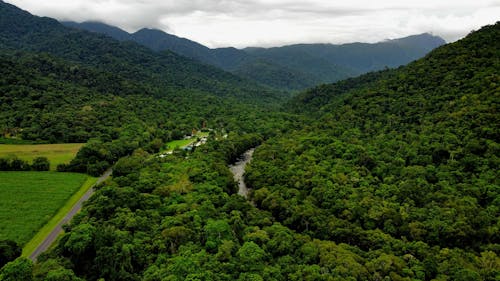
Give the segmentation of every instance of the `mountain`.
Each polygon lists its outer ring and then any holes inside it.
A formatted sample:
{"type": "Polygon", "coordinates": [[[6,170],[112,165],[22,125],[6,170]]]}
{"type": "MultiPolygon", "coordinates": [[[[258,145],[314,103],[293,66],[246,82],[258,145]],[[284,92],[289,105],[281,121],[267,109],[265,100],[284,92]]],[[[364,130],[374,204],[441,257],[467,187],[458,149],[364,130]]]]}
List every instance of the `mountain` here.
{"type": "Polygon", "coordinates": [[[280,89],[293,90],[298,90],[324,83],[328,83],[355,76],[371,71],[403,65],[422,57],[431,50],[445,43],[443,39],[429,34],[423,34],[372,44],[358,43],[338,45],[326,44],[302,44],[271,48],[246,48],[241,50],[233,48],[223,48],[211,49],[196,42],[153,29],[143,29],[124,37],[125,31],[117,32],[117,28],[102,23],[82,22],[84,23],[63,22],[65,25],[95,32],[106,34],[119,40],[127,40],[134,41],[157,51],[169,50],[179,54],[217,67],[268,86],[280,89]]]}
{"type": "Polygon", "coordinates": [[[273,91],[219,69],[167,51],[159,53],[133,42],[120,42],[107,36],[66,27],[53,19],[37,17],[9,4],[0,1],[0,140],[4,137],[55,143],[68,142],[90,142],[81,150],[72,164],[60,169],[88,173],[97,175],[119,159],[139,148],[152,152],[158,150],[164,142],[179,138],[206,124],[217,130],[251,132],[262,127],[271,109],[288,97],[286,93],[273,91]]]}
{"type": "Polygon", "coordinates": [[[45,52],[63,59],[102,70],[109,71],[131,80],[151,83],[163,89],[163,95],[182,89],[190,89],[227,97],[237,97],[256,101],[260,98],[274,98],[276,93],[271,93],[268,89],[219,69],[176,54],[172,52],[155,52],[134,42],[120,42],[107,36],[66,27],[53,19],[37,17],[6,3],[0,3],[0,47],[8,49],[21,50],[32,52],[45,52]]]}
{"type": "Polygon", "coordinates": [[[382,69],[386,67],[392,68],[405,64],[423,56],[433,49],[446,43],[439,37],[425,33],[399,39],[383,41],[383,42],[371,44],[365,43],[355,43],[338,45],[328,44],[302,44],[271,48],[248,48],[244,50],[248,53],[290,67],[296,67],[303,66],[321,80],[325,82],[339,80],[332,76],[332,70],[327,68],[337,65],[347,69],[339,71],[341,73],[347,73],[349,77],[368,72],[382,69]],[[315,69],[314,65],[318,65],[315,69]]]}
{"type": "MultiPolygon", "coordinates": [[[[424,58],[399,68],[379,71],[305,91],[288,103],[282,119],[265,120],[271,133],[263,138],[257,134],[242,133],[260,122],[263,115],[248,117],[253,111],[243,112],[240,122],[249,126],[218,140],[212,140],[188,154],[178,151],[164,158],[154,157],[138,149],[115,164],[113,177],[102,183],[51,249],[39,257],[35,266],[22,258],[6,265],[0,272],[0,279],[20,280],[351,280],[497,280],[500,272],[499,187],[500,150],[499,115],[500,23],[472,33],[462,40],[436,49],[424,58]],[[239,195],[228,165],[249,148],[255,148],[252,160],[245,169],[245,183],[251,188],[248,199],[239,195]],[[299,122],[287,122],[284,131],[271,127],[294,119],[299,122]]],[[[50,75],[51,68],[29,60],[18,67],[24,68],[20,80],[33,70],[49,80],[69,72],[63,70],[50,75]]],[[[104,147],[92,143],[81,154],[89,158],[115,153],[114,146],[104,147]]],[[[135,132],[129,136],[149,135],[151,127],[135,132]]],[[[232,109],[222,104],[211,113],[232,109]]],[[[150,110],[144,114],[162,114],[161,109],[150,110]]]]}
{"type": "MultiPolygon", "coordinates": [[[[495,249],[500,245],[499,213],[500,183],[500,116],[499,112],[500,90],[500,21],[470,34],[464,39],[435,49],[424,58],[397,69],[375,72],[305,91],[288,103],[287,109],[309,118],[302,129],[269,140],[257,148],[245,175],[246,185],[252,189],[251,198],[257,207],[271,213],[273,218],[296,232],[309,235],[314,239],[330,241],[350,248],[341,254],[339,261],[355,253],[360,259],[333,266],[330,272],[323,268],[324,278],[363,280],[408,280],[418,275],[420,280],[459,279],[466,275],[473,280],[494,280],[499,273],[500,259],[495,249]],[[494,262],[494,266],[482,264],[485,259],[494,262]],[[388,267],[371,267],[381,261],[388,267]],[[370,270],[380,275],[371,275],[370,270]]],[[[330,259],[320,254],[314,262],[325,263],[330,259]]]]}
{"type": "Polygon", "coordinates": [[[63,21],[62,24],[68,27],[83,29],[89,31],[97,33],[105,34],[120,41],[125,41],[130,40],[130,34],[127,32],[117,27],[98,22],[89,21],[85,22],[79,23],[68,21],[63,21]]]}
{"type": "Polygon", "coordinates": [[[163,51],[168,50],[176,53],[202,62],[208,64],[214,65],[226,70],[231,67],[226,63],[225,54],[227,50],[228,57],[232,58],[231,62],[247,56],[245,52],[234,49],[221,49],[217,52],[196,42],[169,34],[160,30],[154,29],[143,28],[134,33],[130,33],[113,26],[98,22],[85,22],[79,23],[68,21],[63,21],[62,24],[66,26],[85,30],[98,33],[102,33],[121,41],[133,41],[145,46],[155,51],[163,51]]]}

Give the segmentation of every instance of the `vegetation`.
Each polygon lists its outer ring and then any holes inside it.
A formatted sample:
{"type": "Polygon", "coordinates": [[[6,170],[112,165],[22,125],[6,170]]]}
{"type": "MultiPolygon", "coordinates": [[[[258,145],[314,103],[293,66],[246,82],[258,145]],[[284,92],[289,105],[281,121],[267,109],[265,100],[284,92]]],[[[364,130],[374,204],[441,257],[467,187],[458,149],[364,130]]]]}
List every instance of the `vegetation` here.
{"type": "Polygon", "coordinates": [[[386,71],[316,88],[302,94],[287,105],[290,110],[318,118],[303,129],[270,140],[256,150],[253,160],[247,170],[247,185],[253,188],[252,198],[258,208],[269,211],[277,221],[296,231],[316,239],[332,241],[337,245],[349,245],[348,254],[359,258],[358,263],[347,263],[349,269],[355,266],[363,270],[365,275],[349,270],[350,274],[334,273],[338,278],[374,279],[388,277],[395,279],[446,280],[495,280],[500,272],[498,253],[499,242],[500,195],[499,126],[498,104],[500,89],[498,71],[500,67],[500,45],[494,38],[500,37],[500,23],[472,34],[460,41],[435,50],[426,58],[394,71],[386,71]],[[480,260],[489,260],[493,264],[485,266],[480,260]]]}
{"type": "Polygon", "coordinates": [[[0,268],[4,266],[7,263],[14,260],[21,255],[22,250],[20,246],[14,241],[10,240],[0,240],[0,268]]]}
{"type": "Polygon", "coordinates": [[[23,246],[22,251],[22,256],[29,257],[44,240],[49,234],[61,221],[75,205],[89,189],[93,187],[97,179],[92,177],[88,177],[85,181],[76,192],[75,191],[68,200],[60,207],[55,215],[51,217],[49,221],[43,225],[33,237],[23,246]]]}
{"type": "Polygon", "coordinates": [[[0,172],[0,240],[8,239],[14,241],[20,245],[26,244],[37,232],[40,228],[46,224],[67,201],[82,185],[86,180],[87,176],[82,174],[61,173],[53,172],[0,172]]]}
{"type": "Polygon", "coordinates": [[[49,170],[46,165],[50,164],[51,170],[56,170],[57,165],[69,163],[74,157],[83,144],[79,143],[72,144],[46,144],[32,145],[24,144],[20,145],[6,144],[0,144],[0,158],[9,159],[19,159],[31,164],[33,170],[49,170]]]}
{"type": "Polygon", "coordinates": [[[247,48],[243,49],[227,48],[210,49],[198,43],[163,32],[159,30],[145,28],[131,34],[116,27],[97,22],[63,22],[64,25],[107,35],[121,41],[133,41],[156,51],[170,51],[234,73],[240,76],[274,88],[286,90],[301,90],[322,83],[329,83],[355,76],[371,71],[403,65],[422,57],[433,49],[446,43],[442,38],[428,34],[423,34],[371,44],[361,43],[355,43],[339,45],[325,44],[303,44],[269,48],[247,48]]]}
{"type": "Polygon", "coordinates": [[[72,140],[87,141],[70,163],[58,169],[98,174],[114,164],[114,177],[102,185],[68,226],[55,247],[41,256],[35,264],[21,257],[8,263],[0,271],[0,280],[413,280],[498,280],[500,275],[499,116],[500,23],[483,28],[460,41],[437,49],[425,58],[395,70],[387,70],[311,89],[286,103],[281,113],[277,109],[286,96],[272,92],[261,92],[262,88],[245,89],[255,85],[169,53],[157,54],[131,43],[122,43],[90,33],[70,31],[49,20],[29,16],[1,3],[0,24],[20,24],[18,29],[0,28],[4,47],[22,49],[1,54],[2,128],[5,135],[57,143],[72,140]],[[207,144],[188,152],[176,151],[169,157],[155,157],[165,144],[207,124],[216,130],[227,132],[227,139],[209,135],[207,144]],[[237,186],[228,168],[245,150],[257,146],[254,157],[247,170],[246,181],[251,190],[249,201],[237,194],[237,186]]]}

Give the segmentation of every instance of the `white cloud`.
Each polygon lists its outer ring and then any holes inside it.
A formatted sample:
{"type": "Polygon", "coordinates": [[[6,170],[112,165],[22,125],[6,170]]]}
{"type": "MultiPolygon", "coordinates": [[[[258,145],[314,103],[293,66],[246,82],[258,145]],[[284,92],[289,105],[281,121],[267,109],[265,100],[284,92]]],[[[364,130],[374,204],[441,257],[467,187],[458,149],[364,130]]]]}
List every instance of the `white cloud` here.
{"type": "Polygon", "coordinates": [[[54,17],[61,20],[72,20],[76,21],[95,20],[118,26],[128,31],[134,31],[143,27],[157,28],[201,43],[211,47],[230,46],[242,47],[249,46],[271,46],[302,42],[307,43],[319,42],[340,43],[359,41],[366,42],[373,42],[425,32],[431,32],[444,38],[448,41],[453,41],[486,24],[493,24],[500,19],[500,0],[420,0],[416,1],[394,0],[351,0],[347,1],[319,0],[194,0],[187,1],[171,0],[28,0],[7,0],[11,3],[38,15],[54,17]]]}

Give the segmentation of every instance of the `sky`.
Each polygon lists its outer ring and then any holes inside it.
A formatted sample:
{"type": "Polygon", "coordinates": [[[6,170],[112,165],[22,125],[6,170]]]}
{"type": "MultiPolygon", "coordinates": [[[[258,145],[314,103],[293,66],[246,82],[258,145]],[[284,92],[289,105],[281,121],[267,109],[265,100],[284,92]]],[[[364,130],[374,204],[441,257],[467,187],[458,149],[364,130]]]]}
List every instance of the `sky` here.
{"type": "Polygon", "coordinates": [[[440,36],[448,42],[453,42],[465,36],[471,31],[500,20],[500,0],[341,0],[171,0],[5,0],[35,15],[52,17],[59,20],[84,21],[98,21],[117,26],[129,32],[134,32],[144,27],[160,29],[168,33],[193,40],[212,48],[233,46],[239,48],[254,46],[270,47],[298,43],[322,43],[377,42],[426,32],[440,36]]]}

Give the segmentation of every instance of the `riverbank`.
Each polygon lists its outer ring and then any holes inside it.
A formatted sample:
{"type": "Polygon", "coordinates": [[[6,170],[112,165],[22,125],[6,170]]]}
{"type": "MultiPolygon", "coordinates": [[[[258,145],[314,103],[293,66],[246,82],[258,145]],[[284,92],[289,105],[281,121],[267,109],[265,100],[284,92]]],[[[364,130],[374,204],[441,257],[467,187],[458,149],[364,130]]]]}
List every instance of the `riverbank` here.
{"type": "Polygon", "coordinates": [[[255,150],[255,148],[253,148],[248,150],[243,154],[241,156],[238,160],[238,161],[231,165],[228,166],[233,174],[234,180],[239,183],[238,184],[239,189],[238,190],[238,194],[247,198],[249,189],[248,189],[244,180],[245,167],[252,159],[253,154],[255,150]]]}

